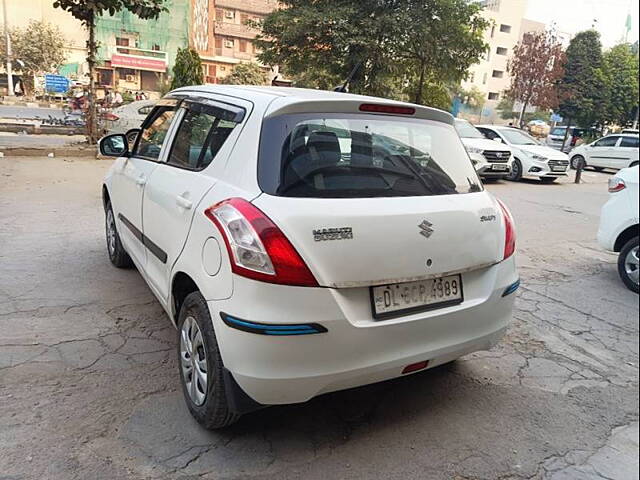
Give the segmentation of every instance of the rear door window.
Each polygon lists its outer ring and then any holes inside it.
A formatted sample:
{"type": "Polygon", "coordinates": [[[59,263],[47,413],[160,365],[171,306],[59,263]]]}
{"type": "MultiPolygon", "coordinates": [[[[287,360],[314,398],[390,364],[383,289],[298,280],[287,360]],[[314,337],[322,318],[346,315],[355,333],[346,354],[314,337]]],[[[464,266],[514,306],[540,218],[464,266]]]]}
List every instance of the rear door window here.
{"type": "Polygon", "coordinates": [[[290,197],[355,198],[367,197],[420,196],[467,193],[482,190],[475,171],[454,128],[444,123],[417,119],[386,116],[347,114],[338,115],[300,114],[279,116],[265,120],[262,131],[258,169],[259,182],[263,191],[273,195],[290,197]]]}
{"type": "Polygon", "coordinates": [[[622,137],[622,139],[620,143],[620,147],[624,147],[637,148],[639,147],[640,142],[638,137],[622,137]]]}

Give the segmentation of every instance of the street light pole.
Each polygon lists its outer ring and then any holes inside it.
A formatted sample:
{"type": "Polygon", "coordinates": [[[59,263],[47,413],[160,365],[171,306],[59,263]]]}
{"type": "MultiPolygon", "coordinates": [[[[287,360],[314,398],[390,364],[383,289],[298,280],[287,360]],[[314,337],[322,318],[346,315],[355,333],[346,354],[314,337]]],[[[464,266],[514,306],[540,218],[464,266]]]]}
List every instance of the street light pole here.
{"type": "Polygon", "coordinates": [[[12,65],[11,60],[12,56],[11,45],[11,41],[9,31],[9,23],[7,13],[6,0],[3,0],[3,5],[4,25],[6,45],[6,68],[7,78],[8,92],[8,96],[14,96],[14,89],[12,73],[12,65]]]}

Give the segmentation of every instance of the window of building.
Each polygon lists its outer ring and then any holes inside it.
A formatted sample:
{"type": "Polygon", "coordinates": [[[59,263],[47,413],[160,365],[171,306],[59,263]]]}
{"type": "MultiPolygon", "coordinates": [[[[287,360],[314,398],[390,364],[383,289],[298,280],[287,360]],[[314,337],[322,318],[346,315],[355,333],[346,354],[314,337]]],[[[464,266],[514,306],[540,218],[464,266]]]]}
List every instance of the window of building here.
{"type": "Polygon", "coordinates": [[[234,46],[234,40],[232,39],[225,39],[224,42],[224,47],[227,48],[233,48],[234,46]]]}
{"type": "Polygon", "coordinates": [[[116,37],[116,46],[121,46],[126,47],[130,46],[129,43],[129,38],[120,37],[116,37]]]}
{"type": "Polygon", "coordinates": [[[208,65],[208,76],[215,77],[216,77],[216,65],[210,65],[212,64],[208,65]]]}
{"type": "Polygon", "coordinates": [[[215,11],[215,19],[218,21],[222,21],[222,20],[224,17],[224,13],[223,9],[219,8],[216,8],[215,11]]]}
{"type": "Polygon", "coordinates": [[[491,57],[490,52],[490,47],[488,47],[485,52],[485,60],[488,61],[489,61],[491,57]]]}
{"type": "Polygon", "coordinates": [[[494,24],[491,28],[490,38],[494,38],[495,30],[495,26],[494,24]]]}
{"type": "Polygon", "coordinates": [[[247,52],[247,41],[242,39],[240,40],[239,41],[239,50],[240,52],[245,53],[247,52]]]}
{"type": "Polygon", "coordinates": [[[496,52],[499,55],[507,55],[508,51],[508,49],[504,47],[497,47],[496,52]]]}
{"type": "Polygon", "coordinates": [[[489,92],[488,95],[488,99],[491,100],[498,100],[499,98],[499,93],[495,92],[489,92]]]}
{"type": "Polygon", "coordinates": [[[512,27],[510,25],[502,24],[500,26],[500,32],[505,33],[511,33],[511,29],[512,27]]]}
{"type": "Polygon", "coordinates": [[[503,78],[504,74],[504,72],[499,70],[493,70],[492,75],[493,78],[503,78]]]}
{"type": "Polygon", "coordinates": [[[486,71],[483,75],[483,78],[482,83],[485,84],[487,83],[487,74],[486,71]]]}
{"type": "Polygon", "coordinates": [[[160,51],[161,49],[161,48],[159,44],[155,44],[152,46],[152,50],[156,51],[160,51]]]}
{"type": "Polygon", "coordinates": [[[246,24],[249,20],[249,15],[245,13],[241,13],[240,16],[240,20],[242,25],[246,24]]]}

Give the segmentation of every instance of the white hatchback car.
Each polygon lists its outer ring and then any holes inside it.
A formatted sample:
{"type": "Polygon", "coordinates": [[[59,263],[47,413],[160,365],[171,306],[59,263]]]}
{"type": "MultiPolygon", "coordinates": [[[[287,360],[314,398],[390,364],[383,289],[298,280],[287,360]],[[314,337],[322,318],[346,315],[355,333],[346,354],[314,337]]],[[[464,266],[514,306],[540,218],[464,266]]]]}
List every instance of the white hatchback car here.
{"type": "Polygon", "coordinates": [[[639,288],[639,166],[621,170],[613,177],[609,181],[610,198],[602,208],[598,233],[598,240],[601,246],[610,251],[619,252],[618,265],[619,275],[626,286],[633,291],[638,292],[639,288]]]}
{"type": "Polygon", "coordinates": [[[454,125],[477,172],[482,178],[491,179],[501,179],[507,177],[510,173],[513,158],[509,147],[499,142],[489,140],[468,121],[461,119],[456,119],[454,125]]]}
{"type": "Polygon", "coordinates": [[[543,182],[548,183],[554,182],[557,178],[566,176],[569,168],[569,160],[566,154],[547,146],[541,144],[534,138],[522,130],[511,127],[491,125],[480,125],[475,127],[489,139],[503,142],[511,148],[514,158],[512,164],[511,172],[507,178],[514,181],[518,181],[523,178],[536,178],[543,182]]]}
{"type": "Polygon", "coordinates": [[[639,161],[640,143],[640,136],[632,134],[614,134],[603,137],[596,141],[589,144],[584,144],[575,148],[570,152],[571,164],[572,168],[577,169],[580,165],[583,167],[593,167],[599,170],[606,168],[620,169],[638,165],[639,161]]]}
{"type": "Polygon", "coordinates": [[[303,89],[229,86],[204,86],[176,89],[158,103],[143,125],[131,152],[123,135],[107,136],[100,141],[101,154],[118,157],[105,178],[103,189],[108,253],[114,266],[135,265],[179,330],[179,367],[186,403],[196,419],[210,429],[233,423],[239,414],[267,405],[303,402],[320,394],[394,378],[451,361],[467,353],[492,347],[503,335],[511,317],[515,291],[519,284],[514,258],[515,232],[510,212],[482,186],[454,129],[452,116],[439,110],[377,98],[303,89]]]}

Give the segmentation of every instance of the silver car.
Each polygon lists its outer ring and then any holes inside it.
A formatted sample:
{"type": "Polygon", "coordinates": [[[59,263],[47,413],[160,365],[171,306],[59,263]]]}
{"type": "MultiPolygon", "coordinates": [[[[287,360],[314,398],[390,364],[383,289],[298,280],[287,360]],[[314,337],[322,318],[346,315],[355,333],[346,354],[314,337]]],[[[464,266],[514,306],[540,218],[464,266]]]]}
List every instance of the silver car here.
{"type": "Polygon", "coordinates": [[[156,102],[155,100],[139,100],[117,107],[107,114],[105,116],[107,134],[124,133],[133,128],[139,128],[144,120],[153,108],[156,102]]]}

